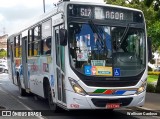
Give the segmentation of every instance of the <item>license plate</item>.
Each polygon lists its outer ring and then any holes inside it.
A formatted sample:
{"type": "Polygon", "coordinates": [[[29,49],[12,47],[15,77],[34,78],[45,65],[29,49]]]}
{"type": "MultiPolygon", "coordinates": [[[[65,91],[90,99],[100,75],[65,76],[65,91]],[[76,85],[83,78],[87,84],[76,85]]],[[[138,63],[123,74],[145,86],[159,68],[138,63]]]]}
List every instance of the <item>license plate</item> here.
{"type": "Polygon", "coordinates": [[[106,106],[107,110],[108,109],[120,108],[120,104],[118,103],[108,103],[106,106]]]}

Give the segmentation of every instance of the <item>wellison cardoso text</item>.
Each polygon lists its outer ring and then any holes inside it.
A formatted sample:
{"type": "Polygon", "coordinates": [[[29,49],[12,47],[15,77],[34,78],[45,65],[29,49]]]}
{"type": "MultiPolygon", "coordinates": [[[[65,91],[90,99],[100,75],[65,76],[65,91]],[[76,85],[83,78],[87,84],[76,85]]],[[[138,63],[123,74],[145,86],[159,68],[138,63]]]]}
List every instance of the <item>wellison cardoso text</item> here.
{"type": "Polygon", "coordinates": [[[127,112],[127,115],[134,116],[158,116],[158,113],[154,112],[127,112]]]}

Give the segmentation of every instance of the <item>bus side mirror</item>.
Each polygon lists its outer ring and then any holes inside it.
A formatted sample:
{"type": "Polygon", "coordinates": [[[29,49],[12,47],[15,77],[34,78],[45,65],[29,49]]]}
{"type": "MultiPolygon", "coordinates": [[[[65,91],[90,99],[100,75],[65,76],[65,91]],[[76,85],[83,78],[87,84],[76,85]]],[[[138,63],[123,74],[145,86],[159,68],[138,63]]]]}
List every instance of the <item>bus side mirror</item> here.
{"type": "Polygon", "coordinates": [[[151,38],[149,37],[147,38],[148,50],[148,63],[152,58],[152,45],[151,38]]]}
{"type": "Polygon", "coordinates": [[[65,46],[67,45],[67,30],[65,29],[60,29],[59,32],[60,45],[65,46]]]}

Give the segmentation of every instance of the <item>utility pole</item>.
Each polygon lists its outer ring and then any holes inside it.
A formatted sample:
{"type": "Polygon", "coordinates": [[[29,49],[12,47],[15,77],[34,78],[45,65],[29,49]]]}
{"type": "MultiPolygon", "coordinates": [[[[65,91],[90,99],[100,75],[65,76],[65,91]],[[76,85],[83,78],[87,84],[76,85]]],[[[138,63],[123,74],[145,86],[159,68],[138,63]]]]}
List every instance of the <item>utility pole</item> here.
{"type": "Polygon", "coordinates": [[[3,33],[5,36],[5,27],[3,27],[3,33]]]}
{"type": "Polygon", "coordinates": [[[45,14],[45,0],[43,0],[43,4],[44,12],[45,14]]]}

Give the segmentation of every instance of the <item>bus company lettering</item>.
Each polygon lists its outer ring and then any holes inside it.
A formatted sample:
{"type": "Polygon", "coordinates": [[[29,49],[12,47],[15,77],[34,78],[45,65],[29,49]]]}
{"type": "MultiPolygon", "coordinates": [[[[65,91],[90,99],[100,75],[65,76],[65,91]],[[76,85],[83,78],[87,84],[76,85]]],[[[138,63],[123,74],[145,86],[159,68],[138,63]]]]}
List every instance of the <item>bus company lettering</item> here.
{"type": "Polygon", "coordinates": [[[31,71],[35,71],[34,72],[38,71],[38,65],[33,64],[32,66],[31,64],[31,71]]]}
{"type": "Polygon", "coordinates": [[[89,8],[82,8],[80,9],[81,13],[80,11],[81,15],[82,16],[89,17],[91,14],[91,9],[89,8]]]}
{"type": "Polygon", "coordinates": [[[120,20],[124,20],[124,14],[119,12],[115,12],[111,11],[113,12],[109,11],[106,11],[106,19],[113,19],[120,20]]]}
{"type": "Polygon", "coordinates": [[[79,108],[79,104],[70,104],[70,107],[73,108],[79,108]]]}

